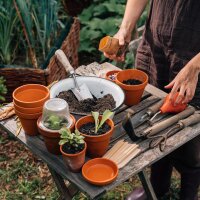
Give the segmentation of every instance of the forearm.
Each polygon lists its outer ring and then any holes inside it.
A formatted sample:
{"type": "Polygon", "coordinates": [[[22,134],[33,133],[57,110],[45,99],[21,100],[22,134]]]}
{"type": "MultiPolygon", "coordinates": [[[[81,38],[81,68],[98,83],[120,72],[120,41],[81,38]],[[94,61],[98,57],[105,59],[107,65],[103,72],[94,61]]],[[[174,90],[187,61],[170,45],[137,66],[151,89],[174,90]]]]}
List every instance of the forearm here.
{"type": "Polygon", "coordinates": [[[137,22],[137,21],[141,15],[148,2],[148,0],[128,0],[126,6],[125,13],[122,21],[121,28],[124,28],[128,30],[126,31],[132,32],[137,22]]]}
{"type": "Polygon", "coordinates": [[[200,73],[200,53],[199,53],[191,59],[186,66],[188,66],[194,70],[196,71],[194,72],[200,73]]]}

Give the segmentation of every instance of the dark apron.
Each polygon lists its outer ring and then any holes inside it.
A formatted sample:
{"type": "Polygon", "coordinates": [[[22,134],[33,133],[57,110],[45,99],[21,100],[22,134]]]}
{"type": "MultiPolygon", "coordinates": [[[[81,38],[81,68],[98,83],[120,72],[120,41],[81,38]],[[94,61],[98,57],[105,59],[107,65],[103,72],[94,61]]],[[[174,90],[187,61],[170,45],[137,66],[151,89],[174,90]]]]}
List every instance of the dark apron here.
{"type": "MultiPolygon", "coordinates": [[[[146,28],[143,35],[143,39],[137,51],[136,60],[136,67],[144,71],[149,75],[151,84],[167,92],[163,87],[168,84],[187,63],[191,59],[200,52],[200,0],[153,0],[151,6],[149,17],[146,24],[146,28]]],[[[173,153],[172,157],[189,167],[200,168],[200,135],[183,146],[173,153]]],[[[200,109],[200,77],[199,79],[194,98],[190,103],[200,109]]]]}

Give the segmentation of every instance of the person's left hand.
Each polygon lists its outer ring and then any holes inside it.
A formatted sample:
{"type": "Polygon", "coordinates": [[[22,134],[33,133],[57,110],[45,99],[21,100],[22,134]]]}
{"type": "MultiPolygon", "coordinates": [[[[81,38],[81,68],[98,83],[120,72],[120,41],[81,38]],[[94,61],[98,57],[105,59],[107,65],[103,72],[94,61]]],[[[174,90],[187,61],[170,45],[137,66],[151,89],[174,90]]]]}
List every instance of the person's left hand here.
{"type": "Polygon", "coordinates": [[[179,94],[177,97],[175,102],[173,102],[175,106],[176,105],[180,103],[187,103],[192,100],[192,99],[194,96],[198,80],[199,69],[198,68],[196,64],[191,60],[177,75],[174,79],[174,80],[169,83],[165,88],[168,89],[172,88],[170,96],[170,99],[172,102],[175,96],[174,96],[179,90],[179,94]]]}

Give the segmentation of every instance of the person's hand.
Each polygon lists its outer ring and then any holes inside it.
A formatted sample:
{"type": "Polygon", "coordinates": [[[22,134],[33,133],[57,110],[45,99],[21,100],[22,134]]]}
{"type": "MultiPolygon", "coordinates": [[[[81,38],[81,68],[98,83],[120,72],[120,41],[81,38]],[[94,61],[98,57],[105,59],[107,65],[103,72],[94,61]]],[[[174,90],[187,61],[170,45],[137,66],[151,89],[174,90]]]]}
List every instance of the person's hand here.
{"type": "Polygon", "coordinates": [[[194,96],[198,80],[199,69],[198,68],[196,63],[191,60],[177,75],[174,79],[174,80],[169,83],[165,88],[168,89],[172,88],[170,96],[170,100],[173,101],[174,98],[177,91],[178,92],[179,90],[179,94],[174,103],[174,105],[176,105],[180,103],[187,103],[192,100],[192,99],[194,96]]]}
{"type": "MultiPolygon", "coordinates": [[[[125,28],[120,28],[119,30],[113,37],[118,39],[119,41],[119,45],[123,46],[124,45],[126,44],[124,43],[129,43],[131,39],[131,32],[129,31],[125,28]]],[[[110,59],[118,61],[124,61],[125,57],[125,55],[124,54],[120,56],[112,55],[105,53],[104,52],[104,56],[110,59]]]]}

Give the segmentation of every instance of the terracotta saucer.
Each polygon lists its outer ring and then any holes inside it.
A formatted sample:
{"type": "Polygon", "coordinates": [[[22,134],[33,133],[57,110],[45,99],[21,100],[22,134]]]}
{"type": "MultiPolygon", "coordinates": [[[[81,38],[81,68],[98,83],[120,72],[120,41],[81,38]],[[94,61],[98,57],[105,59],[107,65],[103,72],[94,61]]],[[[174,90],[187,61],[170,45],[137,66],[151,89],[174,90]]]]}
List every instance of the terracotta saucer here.
{"type": "Polygon", "coordinates": [[[82,170],[82,174],[85,179],[89,182],[95,185],[105,185],[109,184],[114,181],[117,177],[118,173],[118,168],[116,164],[112,161],[108,159],[102,158],[97,158],[90,160],[83,165],[82,170]]]}

